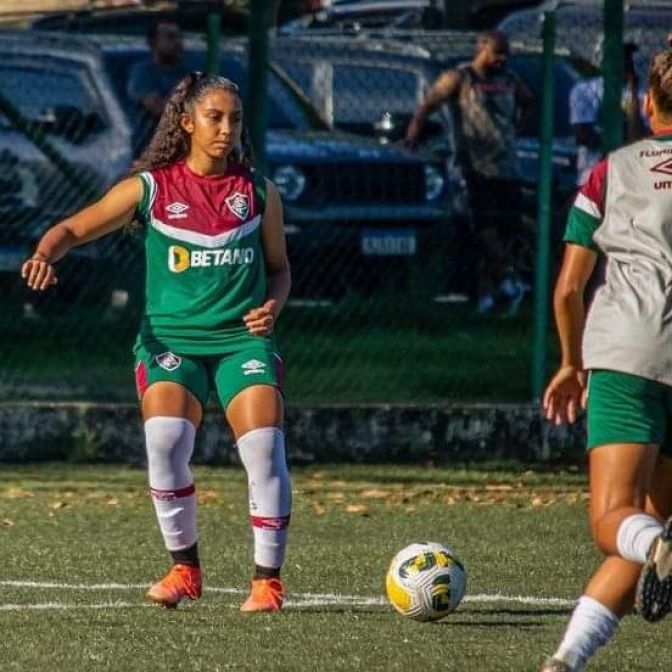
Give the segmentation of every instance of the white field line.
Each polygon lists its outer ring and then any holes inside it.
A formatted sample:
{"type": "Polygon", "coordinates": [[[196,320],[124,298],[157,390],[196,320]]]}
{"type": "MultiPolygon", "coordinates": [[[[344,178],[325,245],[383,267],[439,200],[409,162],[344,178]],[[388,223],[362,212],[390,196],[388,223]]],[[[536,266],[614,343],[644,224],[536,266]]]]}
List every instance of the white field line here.
{"type": "MultiPolygon", "coordinates": [[[[360,596],[335,593],[293,593],[288,596],[285,606],[290,607],[325,606],[387,606],[387,600],[381,596],[360,596]]],[[[127,584],[113,583],[83,584],[56,582],[22,581],[0,580],[0,587],[84,591],[120,591],[145,590],[150,584],[127,584]]],[[[533,606],[572,607],[576,601],[562,598],[507,595],[498,594],[478,594],[465,596],[464,602],[483,604],[511,603],[533,606]]],[[[123,602],[111,602],[89,605],[65,604],[58,602],[50,602],[39,605],[9,605],[0,603],[0,610],[28,609],[73,608],[125,608],[140,605],[123,602]]],[[[232,588],[206,586],[203,591],[217,594],[236,595],[246,595],[248,590],[232,588]]]]}
{"type": "Polygon", "coordinates": [[[134,608],[146,606],[152,606],[142,604],[117,601],[92,604],[81,604],[53,602],[25,604],[0,604],[0,612],[13,611],[37,611],[60,610],[76,610],[89,609],[98,610],[128,608],[134,608]]]}

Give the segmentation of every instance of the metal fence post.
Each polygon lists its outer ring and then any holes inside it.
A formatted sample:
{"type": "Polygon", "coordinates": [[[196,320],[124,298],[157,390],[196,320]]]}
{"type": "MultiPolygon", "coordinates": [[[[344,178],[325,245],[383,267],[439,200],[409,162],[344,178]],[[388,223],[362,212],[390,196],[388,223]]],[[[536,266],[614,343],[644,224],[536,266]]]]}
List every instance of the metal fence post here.
{"type": "Polygon", "coordinates": [[[605,153],[615,149],[623,144],[623,115],[622,104],[624,73],[623,29],[624,21],[622,0],[604,0],[604,45],[602,67],[604,86],[604,94],[602,112],[603,142],[603,149],[605,153]]]}
{"type": "Polygon", "coordinates": [[[534,281],[534,331],[532,377],[532,395],[534,400],[539,400],[542,396],[545,382],[549,312],[549,271],[550,239],[553,193],[552,153],[554,114],[554,61],[555,39],[555,12],[544,12],[542,33],[543,41],[543,83],[541,113],[539,162],[539,178],[537,208],[537,226],[536,253],[534,281]]]}
{"type": "Polygon", "coordinates": [[[219,58],[221,31],[222,12],[221,3],[220,1],[212,3],[209,9],[207,17],[207,74],[211,76],[219,74],[219,58]]]}
{"type": "Polygon", "coordinates": [[[264,0],[251,0],[250,9],[250,30],[248,51],[249,66],[248,70],[249,84],[249,99],[246,103],[246,116],[256,164],[262,172],[266,170],[266,160],[265,141],[267,122],[267,90],[269,47],[268,42],[268,32],[272,24],[274,3],[264,0]]]}

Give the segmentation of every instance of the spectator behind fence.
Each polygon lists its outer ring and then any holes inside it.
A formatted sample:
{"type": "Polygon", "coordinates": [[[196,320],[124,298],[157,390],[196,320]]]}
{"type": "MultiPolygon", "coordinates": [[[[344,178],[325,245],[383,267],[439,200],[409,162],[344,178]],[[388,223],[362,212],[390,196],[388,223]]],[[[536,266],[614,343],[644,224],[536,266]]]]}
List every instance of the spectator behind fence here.
{"type": "Polygon", "coordinates": [[[517,125],[532,101],[532,94],[516,73],[506,67],[509,45],[506,37],[498,31],[488,31],[478,38],[475,56],[471,62],[443,72],[430,90],[425,100],[418,108],[407,130],[406,143],[410,146],[415,145],[427,116],[446,103],[452,103],[458,134],[458,161],[466,179],[478,246],[482,249],[476,292],[479,312],[485,312],[493,308],[498,295],[517,305],[523,293],[522,283],[509,272],[510,268],[502,239],[515,218],[520,216],[520,188],[516,146],[517,125]]]}
{"type": "MultiPolygon", "coordinates": [[[[579,186],[585,182],[593,168],[603,156],[603,141],[601,125],[602,108],[604,96],[604,78],[600,76],[580,81],[571,89],[569,103],[571,124],[574,132],[577,145],[577,182],[579,186]]],[[[624,140],[625,144],[641,139],[647,134],[647,127],[642,115],[643,94],[639,86],[639,80],[634,63],[634,54],[638,47],[633,43],[629,43],[624,46],[624,83],[622,99],[622,107],[624,115],[624,140]]]]}
{"type": "Polygon", "coordinates": [[[189,73],[190,69],[184,61],[184,53],[181,29],[177,22],[169,19],[160,19],[151,24],[146,35],[151,51],[151,57],[133,65],[129,73],[127,84],[127,96],[135,104],[137,112],[134,121],[133,143],[135,156],[139,155],[154,131],[170,93],[176,83],[189,73]]]}

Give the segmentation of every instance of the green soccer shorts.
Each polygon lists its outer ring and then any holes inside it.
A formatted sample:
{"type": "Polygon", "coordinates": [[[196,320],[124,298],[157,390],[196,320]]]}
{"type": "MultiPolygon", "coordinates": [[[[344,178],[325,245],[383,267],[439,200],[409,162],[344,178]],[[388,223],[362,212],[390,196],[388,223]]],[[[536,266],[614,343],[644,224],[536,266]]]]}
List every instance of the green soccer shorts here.
{"type": "Polygon", "coordinates": [[[622,443],[655,444],[660,445],[662,454],[672,457],[672,386],[667,385],[638,376],[609,370],[591,370],[589,374],[587,412],[588,438],[587,450],[603,445],[622,443]]]}
{"type": "Polygon", "coordinates": [[[135,349],[136,364],[135,369],[136,388],[140,399],[149,386],[157,382],[173,382],[181,385],[191,391],[205,409],[212,391],[216,392],[219,401],[224,411],[235,396],[245,388],[255,385],[270,385],[283,392],[283,362],[279,355],[267,344],[245,346],[239,351],[220,356],[204,355],[187,355],[167,350],[158,343],[139,343],[135,349]]]}

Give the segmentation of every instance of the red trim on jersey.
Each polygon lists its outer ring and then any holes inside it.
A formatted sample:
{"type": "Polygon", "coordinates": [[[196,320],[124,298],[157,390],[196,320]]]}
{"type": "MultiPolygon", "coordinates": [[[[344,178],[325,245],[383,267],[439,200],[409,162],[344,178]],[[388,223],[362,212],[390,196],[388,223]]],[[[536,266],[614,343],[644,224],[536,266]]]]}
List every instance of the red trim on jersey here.
{"type": "Polygon", "coordinates": [[[238,164],[232,164],[224,175],[202,176],[196,175],[186,166],[186,162],[180,162],[151,172],[157,184],[157,193],[152,208],[152,215],[165,224],[175,228],[212,236],[234,230],[260,214],[255,184],[251,169],[238,164]]]}
{"type": "Polygon", "coordinates": [[[162,501],[170,501],[181,498],[184,498],[195,494],[195,486],[192,482],[192,484],[184,488],[173,490],[159,490],[154,488],[150,488],[150,491],[152,498],[162,501]]]}
{"type": "Polygon", "coordinates": [[[136,366],[135,371],[135,376],[136,388],[138,396],[141,400],[148,386],[147,371],[146,367],[143,361],[139,361],[136,366]]]}
{"type": "Polygon", "coordinates": [[[608,157],[605,157],[598,162],[591,172],[587,180],[578,191],[594,204],[599,210],[600,216],[604,216],[604,211],[606,192],[606,186],[608,162],[608,157]]]}
{"type": "Polygon", "coordinates": [[[253,527],[269,530],[279,531],[285,529],[289,526],[291,515],[277,517],[269,517],[251,516],[252,523],[253,527]]]}
{"type": "Polygon", "coordinates": [[[661,129],[654,133],[654,136],[672,135],[672,127],[667,128],[661,129]]]}

